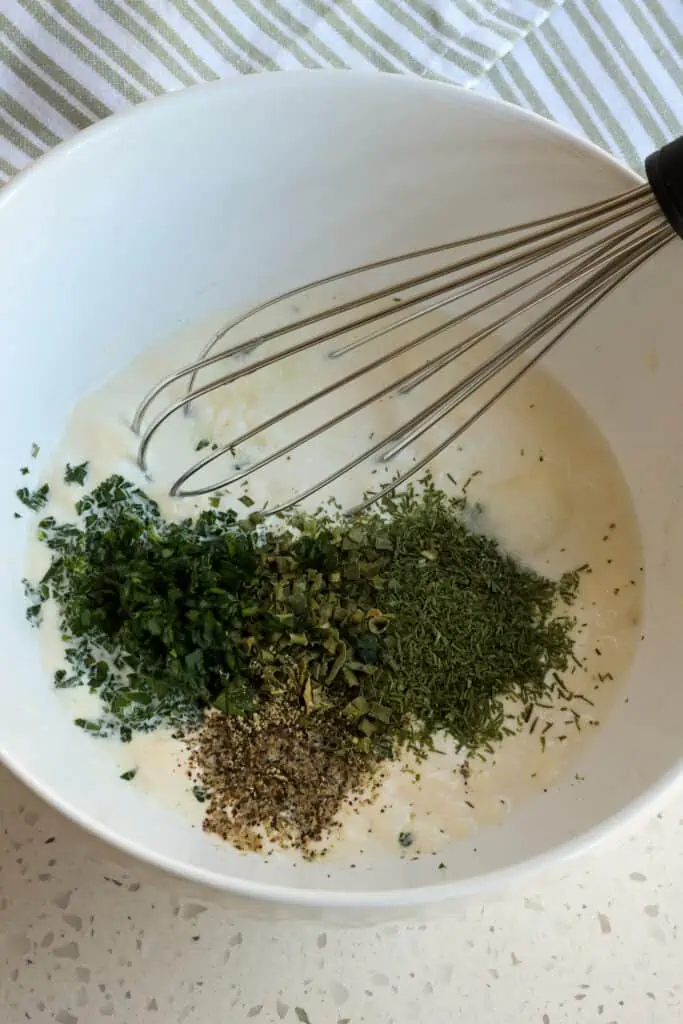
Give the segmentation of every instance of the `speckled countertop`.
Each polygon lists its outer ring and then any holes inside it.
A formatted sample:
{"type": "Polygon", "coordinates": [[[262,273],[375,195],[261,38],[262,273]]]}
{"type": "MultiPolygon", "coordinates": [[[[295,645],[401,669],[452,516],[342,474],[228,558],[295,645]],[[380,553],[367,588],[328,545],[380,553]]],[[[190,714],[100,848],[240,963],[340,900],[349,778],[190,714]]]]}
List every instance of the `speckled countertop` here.
{"type": "Polygon", "coordinates": [[[46,807],[0,768],[0,938],[4,963],[0,971],[0,1021],[4,1024],[26,1021],[90,1024],[112,1017],[117,1023],[238,1024],[254,1020],[259,1024],[386,1024],[472,1022],[479,1024],[666,1024],[683,1020],[683,955],[678,929],[683,923],[683,794],[635,833],[581,861],[534,880],[523,890],[479,904],[472,903],[433,923],[349,930],[246,920],[218,907],[177,898],[172,890],[141,885],[92,855],[79,830],[46,807]]]}

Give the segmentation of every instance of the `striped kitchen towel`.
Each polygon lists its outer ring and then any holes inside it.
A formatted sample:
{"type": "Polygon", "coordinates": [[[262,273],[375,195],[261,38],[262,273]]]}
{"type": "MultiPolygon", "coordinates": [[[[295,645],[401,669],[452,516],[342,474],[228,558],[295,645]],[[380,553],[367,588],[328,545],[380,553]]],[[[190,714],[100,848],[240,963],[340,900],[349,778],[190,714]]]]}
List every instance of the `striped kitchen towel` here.
{"type": "Polygon", "coordinates": [[[0,18],[0,184],[49,148],[92,122],[126,106],[170,90],[239,73],[296,68],[372,68],[448,80],[528,107],[574,129],[637,167],[646,153],[683,130],[683,0],[330,0],[2,0],[0,18]]]}

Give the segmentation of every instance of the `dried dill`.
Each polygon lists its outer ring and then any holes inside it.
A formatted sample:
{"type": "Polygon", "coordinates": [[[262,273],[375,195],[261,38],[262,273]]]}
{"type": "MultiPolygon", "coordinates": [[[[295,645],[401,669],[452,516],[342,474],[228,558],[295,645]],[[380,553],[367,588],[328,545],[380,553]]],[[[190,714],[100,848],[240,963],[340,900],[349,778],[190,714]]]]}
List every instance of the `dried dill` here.
{"type": "Polygon", "coordinates": [[[558,688],[559,673],[566,671],[573,649],[573,619],[560,610],[574,600],[579,582],[579,573],[566,573],[558,582],[542,577],[503,552],[495,541],[474,531],[467,525],[465,500],[446,496],[428,478],[420,490],[410,489],[385,505],[385,517],[373,517],[372,529],[391,549],[384,572],[387,580],[382,604],[391,626],[384,638],[384,655],[394,668],[389,680],[369,678],[364,694],[389,710],[399,730],[398,738],[423,751],[437,731],[443,730],[464,747],[475,749],[502,738],[505,700],[514,699],[527,709],[558,688]]]}

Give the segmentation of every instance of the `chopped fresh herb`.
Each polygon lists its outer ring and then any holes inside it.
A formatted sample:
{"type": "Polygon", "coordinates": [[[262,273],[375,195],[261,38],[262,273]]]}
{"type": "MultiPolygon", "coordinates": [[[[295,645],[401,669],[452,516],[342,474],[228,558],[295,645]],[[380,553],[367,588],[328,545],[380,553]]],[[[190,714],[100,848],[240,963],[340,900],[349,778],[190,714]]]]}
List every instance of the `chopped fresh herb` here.
{"type": "Polygon", "coordinates": [[[131,769],[121,774],[120,778],[125,781],[130,781],[134,779],[137,773],[137,769],[131,769]]]}
{"type": "Polygon", "coordinates": [[[31,447],[31,457],[35,459],[38,455],[40,451],[40,447],[35,443],[33,443],[31,447]]]}
{"type": "Polygon", "coordinates": [[[64,475],[64,482],[69,485],[73,484],[77,484],[82,486],[85,482],[88,473],[89,463],[90,462],[86,461],[82,463],[74,466],[67,463],[64,475]]]}
{"type": "Polygon", "coordinates": [[[29,473],[29,468],[26,466],[24,466],[20,468],[20,473],[23,475],[28,475],[29,473]]]}
{"type": "Polygon", "coordinates": [[[414,836],[412,832],[407,831],[403,831],[399,833],[398,840],[400,847],[407,848],[413,845],[414,841],[414,836]]]}
{"type": "Polygon", "coordinates": [[[89,720],[82,718],[77,718],[73,721],[75,725],[87,732],[98,735],[103,735],[105,734],[101,723],[99,722],[89,720]]]}
{"type": "Polygon", "coordinates": [[[207,439],[201,439],[196,445],[195,450],[200,451],[210,446],[210,441],[207,439]]]}
{"type": "Polygon", "coordinates": [[[47,504],[49,492],[49,484],[44,484],[32,492],[27,488],[21,488],[16,491],[17,498],[28,508],[33,511],[39,511],[47,504]]]}
{"type": "Polygon", "coordinates": [[[524,719],[530,722],[533,706],[554,690],[571,697],[560,677],[572,653],[571,618],[557,612],[557,603],[571,603],[579,582],[575,572],[553,582],[517,564],[491,540],[467,528],[464,499],[447,498],[428,478],[420,490],[410,488],[350,522],[297,513],[269,532],[257,518],[240,522],[233,511],[210,510],[180,524],[164,521],[155,502],[122,478],[114,475],[77,502],[78,525],[41,520],[41,535],[53,557],[32,607],[51,596],[57,601],[74,673],[101,694],[112,726],[119,720],[134,728],[152,728],[158,721],[199,722],[203,709],[213,707],[225,714],[244,714],[268,701],[286,683],[308,715],[332,711],[361,748],[388,751],[404,744],[425,753],[436,731],[447,731],[463,748],[476,749],[504,736],[504,701],[512,697],[524,705],[524,719]]]}
{"type": "Polygon", "coordinates": [[[26,617],[29,622],[34,625],[38,625],[41,621],[42,609],[42,602],[39,595],[34,594],[32,599],[36,600],[37,597],[37,603],[31,604],[27,607],[26,613],[26,617]]]}
{"type": "MultiPolygon", "coordinates": [[[[120,476],[112,476],[76,501],[77,523],[41,519],[38,534],[52,555],[45,577],[27,591],[30,619],[37,621],[44,600],[56,600],[69,669],[55,681],[58,686],[85,684],[103,701],[103,718],[76,724],[95,735],[118,733],[122,740],[163,723],[195,731],[197,787],[210,802],[207,820],[215,831],[242,838],[266,821],[299,845],[318,840],[334,821],[342,799],[371,776],[379,763],[406,747],[423,757],[440,731],[452,737],[458,747],[485,756],[510,732],[508,701],[518,702],[520,718],[536,730],[535,708],[552,697],[572,698],[561,678],[573,656],[573,620],[567,613],[580,581],[575,571],[554,582],[518,564],[491,539],[470,529],[468,500],[443,495],[429,477],[348,521],[332,510],[311,515],[296,511],[270,522],[252,513],[242,520],[232,511],[213,507],[181,522],[166,521],[154,500],[120,476]],[[284,801],[289,809],[286,824],[278,810],[284,801]]],[[[254,502],[245,493],[240,500],[248,509],[254,502]]],[[[35,492],[47,501],[47,485],[35,492]]]]}
{"type": "Polygon", "coordinates": [[[195,798],[198,802],[203,803],[207,800],[207,795],[206,791],[201,785],[195,784],[192,788],[192,792],[195,798]]]}

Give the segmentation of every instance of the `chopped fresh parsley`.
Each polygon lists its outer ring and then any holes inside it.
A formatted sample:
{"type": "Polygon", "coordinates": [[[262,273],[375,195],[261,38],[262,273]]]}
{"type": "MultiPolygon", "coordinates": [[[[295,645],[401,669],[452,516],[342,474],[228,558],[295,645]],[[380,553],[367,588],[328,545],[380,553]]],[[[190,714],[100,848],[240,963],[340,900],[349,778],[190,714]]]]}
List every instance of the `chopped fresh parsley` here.
{"type": "Polygon", "coordinates": [[[47,504],[49,492],[49,484],[44,484],[33,491],[25,487],[21,488],[16,491],[17,498],[28,508],[33,511],[39,511],[47,504]]]}
{"type": "Polygon", "coordinates": [[[69,485],[73,484],[77,484],[82,486],[85,482],[88,473],[89,463],[90,462],[86,461],[82,463],[74,466],[67,463],[64,475],[64,482],[69,485]]]}

